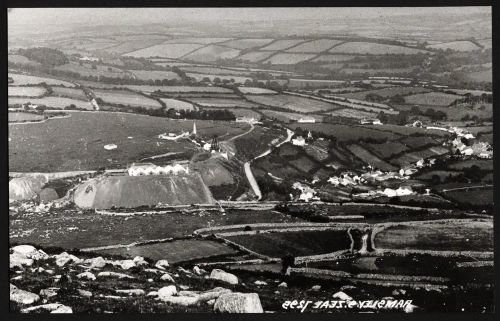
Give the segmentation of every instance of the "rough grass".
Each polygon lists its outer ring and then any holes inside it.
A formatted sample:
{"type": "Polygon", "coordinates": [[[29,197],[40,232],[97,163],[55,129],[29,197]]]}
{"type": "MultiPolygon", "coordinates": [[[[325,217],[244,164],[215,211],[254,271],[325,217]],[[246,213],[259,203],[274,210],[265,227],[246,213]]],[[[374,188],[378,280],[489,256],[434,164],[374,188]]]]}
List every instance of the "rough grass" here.
{"type": "Polygon", "coordinates": [[[9,86],[8,89],[8,96],[12,96],[37,97],[42,96],[46,93],[46,89],[43,87],[25,87],[9,86]]]}
{"type": "Polygon", "coordinates": [[[301,112],[314,112],[326,110],[331,110],[337,107],[333,104],[313,99],[289,95],[280,94],[278,95],[247,95],[246,98],[251,101],[260,104],[272,107],[276,107],[288,109],[292,111],[301,112]]]}
{"type": "Polygon", "coordinates": [[[292,53],[279,53],[264,61],[264,63],[270,63],[274,65],[290,65],[295,64],[312,58],[316,55],[314,54],[292,53]]]}
{"type": "Polygon", "coordinates": [[[98,89],[94,90],[94,94],[105,102],[115,104],[119,104],[134,107],[144,107],[150,109],[158,109],[162,107],[160,103],[155,100],[136,93],[125,90],[102,90],[98,89]]]}

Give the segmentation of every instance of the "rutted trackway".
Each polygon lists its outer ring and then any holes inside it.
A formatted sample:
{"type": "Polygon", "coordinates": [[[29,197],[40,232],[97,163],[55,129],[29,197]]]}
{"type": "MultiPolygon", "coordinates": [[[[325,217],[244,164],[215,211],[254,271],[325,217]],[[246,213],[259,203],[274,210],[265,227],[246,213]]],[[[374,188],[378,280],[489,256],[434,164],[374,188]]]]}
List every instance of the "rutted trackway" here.
{"type": "Polygon", "coordinates": [[[281,145],[290,141],[294,134],[294,132],[289,129],[287,129],[287,138],[281,142],[270,148],[261,154],[257,156],[251,160],[246,162],[244,166],[245,173],[254,193],[257,197],[258,201],[262,199],[262,194],[259,187],[257,182],[254,176],[250,166],[251,162],[257,159],[265,156],[271,153],[272,149],[281,146],[281,145]]]}

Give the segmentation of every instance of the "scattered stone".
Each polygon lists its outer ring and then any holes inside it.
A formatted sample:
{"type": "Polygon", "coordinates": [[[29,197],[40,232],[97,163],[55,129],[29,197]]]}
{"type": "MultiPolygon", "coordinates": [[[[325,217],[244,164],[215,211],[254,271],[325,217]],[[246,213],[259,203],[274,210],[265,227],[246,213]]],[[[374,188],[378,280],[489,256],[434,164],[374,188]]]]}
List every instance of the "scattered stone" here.
{"type": "Polygon", "coordinates": [[[219,296],[216,300],[214,306],[214,311],[224,313],[263,313],[263,309],[258,295],[257,293],[229,293],[219,296]]]}
{"type": "Polygon", "coordinates": [[[287,288],[288,286],[286,282],[282,282],[277,286],[280,287],[287,288]]]}
{"type": "Polygon", "coordinates": [[[279,294],[281,293],[277,290],[273,293],[278,294],[279,294]]]}
{"type": "Polygon", "coordinates": [[[194,274],[198,275],[202,275],[207,273],[207,271],[198,267],[199,266],[194,266],[193,269],[194,274]]]}
{"type": "MultiPolygon", "coordinates": [[[[179,287],[183,290],[188,290],[190,287],[186,285],[179,285],[179,287]]],[[[178,278],[178,275],[177,276],[178,278]]]]}
{"type": "Polygon", "coordinates": [[[231,289],[227,289],[222,287],[216,287],[216,288],[204,292],[199,294],[198,300],[201,302],[212,300],[217,298],[224,294],[232,293],[231,289]]]}
{"type": "Polygon", "coordinates": [[[136,256],[135,258],[134,256],[133,262],[134,262],[136,266],[143,266],[148,265],[148,263],[144,258],[140,256],[136,256]]]}
{"type": "Polygon", "coordinates": [[[117,265],[121,267],[122,269],[127,270],[131,268],[136,267],[136,263],[132,260],[120,260],[122,261],[117,261],[113,263],[113,265],[117,265]]]}
{"type": "Polygon", "coordinates": [[[54,273],[54,271],[49,269],[48,269],[44,271],[46,272],[44,273],[50,274],[48,275],[53,275],[54,273]]]}
{"type": "Polygon", "coordinates": [[[189,271],[181,267],[179,267],[178,270],[180,272],[182,272],[189,276],[190,275],[191,275],[193,274],[189,271]]]}
{"type": "Polygon", "coordinates": [[[151,283],[155,281],[151,278],[150,278],[146,280],[148,281],[147,282],[151,283]]]}
{"type": "Polygon", "coordinates": [[[169,267],[169,264],[167,260],[160,260],[158,261],[157,261],[154,267],[164,270],[165,270],[165,268],[169,267]]]}
{"type": "Polygon", "coordinates": [[[133,279],[135,278],[126,274],[114,272],[101,272],[96,276],[99,277],[116,277],[120,279],[133,279]]]}
{"type": "Polygon", "coordinates": [[[168,273],[164,273],[166,274],[163,274],[161,278],[160,279],[160,280],[165,281],[172,282],[170,283],[175,283],[175,281],[172,276],[168,273]]]}
{"type": "Polygon", "coordinates": [[[210,300],[209,299],[206,303],[209,305],[214,305],[214,304],[216,300],[214,299],[210,300]]]}
{"type": "Polygon", "coordinates": [[[9,255],[9,267],[10,269],[19,268],[23,269],[23,266],[29,266],[33,265],[34,261],[33,259],[28,258],[24,255],[20,253],[14,253],[9,255]]]}
{"type": "Polygon", "coordinates": [[[43,310],[50,312],[53,312],[58,310],[59,309],[64,308],[68,309],[69,308],[69,312],[57,312],[60,313],[72,313],[71,308],[68,307],[62,304],[58,303],[52,303],[48,304],[40,305],[22,309],[20,313],[28,313],[43,310]]]}
{"type": "Polygon", "coordinates": [[[122,290],[116,290],[116,293],[121,294],[126,294],[130,296],[141,296],[145,295],[145,291],[141,289],[126,289],[122,290]]]}
{"type": "Polygon", "coordinates": [[[77,289],[78,294],[84,297],[90,298],[93,295],[92,292],[85,290],[81,289],[77,289]]]}
{"type": "Polygon", "coordinates": [[[180,296],[197,297],[199,297],[200,293],[199,291],[195,291],[181,290],[183,291],[179,291],[178,294],[180,296]]]}
{"type": "Polygon", "coordinates": [[[317,291],[321,290],[321,286],[319,285],[316,285],[312,286],[310,290],[313,291],[317,291]]]}
{"type": "Polygon", "coordinates": [[[50,257],[43,251],[42,250],[38,250],[34,247],[30,245],[19,245],[12,248],[13,253],[23,254],[26,258],[36,260],[46,259],[50,257]]]}
{"type": "Polygon", "coordinates": [[[66,314],[73,313],[71,307],[65,306],[63,305],[61,306],[55,310],[49,313],[53,314],[64,313],[66,314]]]}
{"type": "Polygon", "coordinates": [[[22,275],[18,275],[18,276],[11,278],[11,280],[22,280],[23,278],[23,276],[22,275]]]}
{"type": "Polygon", "coordinates": [[[164,273],[164,271],[161,271],[157,269],[147,268],[143,270],[144,272],[151,273],[155,274],[164,273]]]}
{"type": "Polygon", "coordinates": [[[158,292],[156,291],[152,291],[150,292],[145,296],[149,296],[147,297],[152,296],[158,296],[158,292]]]}
{"type": "Polygon", "coordinates": [[[96,280],[96,276],[92,273],[87,271],[88,272],[84,272],[77,275],[77,278],[82,279],[92,280],[96,280]]]}
{"type": "Polygon", "coordinates": [[[40,300],[40,298],[37,294],[29,292],[24,290],[18,289],[15,285],[11,284],[10,285],[10,301],[13,301],[19,304],[27,305],[32,304],[40,300]]]}
{"type": "Polygon", "coordinates": [[[341,287],[340,290],[340,291],[344,291],[344,292],[346,291],[358,289],[354,286],[350,285],[345,285],[341,287]]]}
{"type": "Polygon", "coordinates": [[[32,269],[32,272],[37,273],[42,273],[46,270],[44,268],[40,267],[39,267],[35,269],[32,269]]]}
{"type": "Polygon", "coordinates": [[[40,290],[40,296],[47,298],[51,298],[52,297],[57,296],[58,292],[61,289],[56,287],[51,287],[49,288],[40,290]]]}
{"type": "Polygon", "coordinates": [[[395,296],[405,295],[406,294],[406,290],[402,289],[396,289],[392,291],[392,295],[395,296]]]}
{"type": "Polygon", "coordinates": [[[194,297],[178,296],[170,296],[166,297],[158,297],[164,302],[184,306],[189,306],[194,305],[198,303],[198,299],[194,297]]]}
{"type": "Polygon", "coordinates": [[[352,299],[352,297],[351,297],[344,292],[340,291],[336,293],[331,297],[341,300],[346,301],[351,301],[352,299]]]}
{"type": "Polygon", "coordinates": [[[159,298],[163,300],[163,298],[164,298],[175,295],[177,294],[177,290],[175,286],[174,285],[171,285],[163,287],[162,288],[158,290],[158,294],[159,298]]]}
{"type": "Polygon", "coordinates": [[[40,192],[38,196],[39,197],[39,201],[45,203],[51,202],[59,198],[59,197],[56,191],[52,188],[43,188],[40,192]]]}
{"type": "Polygon", "coordinates": [[[100,256],[94,258],[85,260],[84,262],[91,265],[89,266],[92,268],[103,268],[106,264],[107,263],[104,259],[104,258],[100,256]]]}
{"type": "Polygon", "coordinates": [[[212,279],[218,280],[229,283],[230,284],[238,284],[238,278],[234,274],[228,273],[220,269],[213,269],[211,273],[209,278],[212,279]]]}
{"type": "Polygon", "coordinates": [[[76,263],[78,263],[77,264],[82,262],[82,260],[75,256],[67,253],[68,252],[63,252],[63,253],[56,255],[52,256],[56,259],[56,265],[59,265],[57,266],[62,267],[71,262],[76,263]]]}
{"type": "Polygon", "coordinates": [[[404,312],[407,313],[411,313],[416,312],[414,311],[418,309],[418,307],[410,303],[411,304],[406,305],[404,309],[404,312]]]}
{"type": "Polygon", "coordinates": [[[268,285],[268,283],[264,281],[257,280],[253,283],[257,285],[263,285],[261,286],[265,285],[268,285]]]}

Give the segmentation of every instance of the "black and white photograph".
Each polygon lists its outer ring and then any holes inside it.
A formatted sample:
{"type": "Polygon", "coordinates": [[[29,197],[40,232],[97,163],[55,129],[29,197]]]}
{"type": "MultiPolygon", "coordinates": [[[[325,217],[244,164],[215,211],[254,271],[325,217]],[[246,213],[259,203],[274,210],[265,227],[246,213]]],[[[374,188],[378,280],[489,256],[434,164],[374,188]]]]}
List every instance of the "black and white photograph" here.
{"type": "Polygon", "coordinates": [[[333,314],[456,313],[491,314],[495,312],[493,157],[493,103],[492,6],[375,7],[70,7],[7,8],[7,76],[8,125],[8,200],[9,300],[9,314],[107,314],[226,313],[333,314]]]}

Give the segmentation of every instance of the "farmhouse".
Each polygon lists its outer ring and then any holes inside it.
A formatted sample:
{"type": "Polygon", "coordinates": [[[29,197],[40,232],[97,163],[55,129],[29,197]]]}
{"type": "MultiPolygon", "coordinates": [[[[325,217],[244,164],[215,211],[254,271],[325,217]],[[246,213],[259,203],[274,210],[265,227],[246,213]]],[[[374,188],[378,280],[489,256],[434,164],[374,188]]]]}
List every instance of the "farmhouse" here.
{"type": "Polygon", "coordinates": [[[185,173],[189,173],[189,168],[180,164],[162,166],[158,166],[154,164],[150,163],[134,163],[128,167],[127,172],[129,176],[136,176],[159,175],[163,175],[185,173]]]}
{"type": "Polygon", "coordinates": [[[365,118],[360,120],[360,124],[364,125],[367,124],[376,125],[380,125],[382,124],[380,120],[378,119],[367,119],[365,118]]]}
{"type": "Polygon", "coordinates": [[[236,118],[236,122],[241,123],[246,123],[253,124],[257,122],[257,121],[254,117],[250,117],[240,116],[236,118]]]}
{"type": "Polygon", "coordinates": [[[90,61],[95,62],[99,61],[99,58],[95,57],[91,57],[86,56],[82,57],[78,60],[83,61],[90,61]]]}
{"type": "Polygon", "coordinates": [[[292,139],[292,144],[298,146],[302,146],[306,145],[305,139],[301,136],[296,137],[298,138],[292,139]]]}
{"type": "Polygon", "coordinates": [[[305,118],[302,117],[298,119],[298,123],[315,123],[315,118],[305,118]]]}

